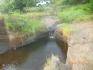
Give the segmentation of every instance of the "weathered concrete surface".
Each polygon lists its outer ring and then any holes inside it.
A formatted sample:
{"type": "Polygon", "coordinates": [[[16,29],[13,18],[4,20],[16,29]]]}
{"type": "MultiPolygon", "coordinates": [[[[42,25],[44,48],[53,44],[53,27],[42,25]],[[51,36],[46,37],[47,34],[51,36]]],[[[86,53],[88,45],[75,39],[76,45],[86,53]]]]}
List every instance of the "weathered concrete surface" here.
{"type": "Polygon", "coordinates": [[[93,70],[93,64],[73,64],[72,69],[73,70],[93,70]]]}
{"type": "Polygon", "coordinates": [[[68,65],[69,63],[72,64],[80,64],[84,63],[82,64],[90,63],[88,64],[93,64],[93,34],[92,36],[93,32],[93,27],[92,22],[88,22],[87,24],[85,23],[86,24],[83,23],[73,24],[72,27],[74,30],[74,31],[71,35],[68,40],[68,45],[69,49],[68,47],[67,61],[68,65]]]}
{"type": "Polygon", "coordinates": [[[48,36],[48,31],[46,31],[42,32],[36,33],[30,36],[31,35],[25,35],[19,34],[20,35],[12,34],[9,35],[10,41],[9,40],[10,44],[9,42],[11,48],[17,49],[15,48],[20,47],[21,47],[34,42],[36,41],[44,38],[45,40],[48,36]]]}
{"type": "Polygon", "coordinates": [[[7,27],[6,29],[4,22],[4,19],[2,19],[4,18],[0,19],[0,53],[2,53],[6,51],[8,48],[9,50],[9,45],[8,42],[9,44],[9,39],[7,31],[7,27]]]}
{"type": "Polygon", "coordinates": [[[66,37],[62,36],[63,34],[62,33],[64,32],[57,31],[56,38],[58,42],[59,40],[58,44],[60,45],[60,43],[62,48],[64,51],[65,46],[64,48],[64,43],[63,43],[64,41],[67,45],[67,49],[65,50],[67,53],[67,55],[66,64],[70,64],[73,65],[72,68],[72,70],[93,70],[93,34],[92,36],[93,32],[93,22],[82,22],[80,23],[81,22],[77,23],[71,24],[71,29],[72,27],[73,31],[70,35],[70,36],[66,38],[66,40],[63,39],[66,37]],[[68,52],[67,50],[68,48],[68,52]]]}
{"type": "Polygon", "coordinates": [[[63,30],[59,28],[57,28],[54,34],[55,36],[56,41],[59,46],[64,54],[65,58],[64,58],[66,61],[68,48],[67,38],[65,35],[64,37],[63,30]]]}

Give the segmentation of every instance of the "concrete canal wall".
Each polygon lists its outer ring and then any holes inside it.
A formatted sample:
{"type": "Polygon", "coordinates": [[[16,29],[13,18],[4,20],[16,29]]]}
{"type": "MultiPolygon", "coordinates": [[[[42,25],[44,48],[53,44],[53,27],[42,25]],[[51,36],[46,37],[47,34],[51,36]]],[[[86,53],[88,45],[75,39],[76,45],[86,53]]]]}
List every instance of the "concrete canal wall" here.
{"type": "Polygon", "coordinates": [[[0,53],[2,53],[9,49],[9,39],[7,31],[7,27],[6,29],[4,22],[4,19],[2,19],[4,18],[0,19],[0,53]]]}
{"type": "Polygon", "coordinates": [[[4,22],[4,19],[0,19],[0,53],[4,53],[6,51],[10,49],[15,49],[19,47],[21,47],[34,42],[43,38],[49,37],[48,36],[48,30],[45,30],[44,32],[44,30],[39,32],[35,32],[37,33],[31,35],[31,33],[25,34],[20,33],[20,34],[9,31],[9,28],[8,30],[4,22]]]}

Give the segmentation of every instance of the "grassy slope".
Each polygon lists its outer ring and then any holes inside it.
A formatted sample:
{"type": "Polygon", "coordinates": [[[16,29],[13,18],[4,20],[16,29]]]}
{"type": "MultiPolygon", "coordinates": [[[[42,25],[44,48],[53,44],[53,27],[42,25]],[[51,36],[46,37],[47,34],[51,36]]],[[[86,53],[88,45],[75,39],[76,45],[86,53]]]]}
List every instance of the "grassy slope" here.
{"type": "Polygon", "coordinates": [[[59,25],[64,32],[65,35],[69,35],[70,32],[74,30],[70,28],[70,23],[74,22],[72,21],[78,21],[76,22],[81,21],[79,22],[84,21],[89,21],[93,19],[93,14],[91,12],[89,6],[90,8],[90,4],[82,4],[80,5],[71,6],[61,9],[63,10],[59,11],[57,15],[59,18],[60,19],[64,22],[63,24],[59,25]]]}
{"type": "Polygon", "coordinates": [[[69,22],[67,23],[74,21],[83,21],[88,20],[93,18],[93,15],[90,14],[93,14],[89,12],[91,12],[89,6],[90,8],[90,4],[80,4],[82,5],[70,6],[66,8],[62,9],[63,10],[58,12],[58,17],[64,21],[65,22],[69,22]]]}
{"type": "Polygon", "coordinates": [[[28,32],[32,33],[31,32],[33,33],[36,32],[39,28],[43,27],[43,25],[40,20],[40,17],[43,16],[43,13],[39,12],[41,13],[37,13],[33,12],[34,13],[29,13],[23,14],[15,13],[8,15],[4,15],[6,26],[11,30],[15,32],[30,33],[28,32]]]}

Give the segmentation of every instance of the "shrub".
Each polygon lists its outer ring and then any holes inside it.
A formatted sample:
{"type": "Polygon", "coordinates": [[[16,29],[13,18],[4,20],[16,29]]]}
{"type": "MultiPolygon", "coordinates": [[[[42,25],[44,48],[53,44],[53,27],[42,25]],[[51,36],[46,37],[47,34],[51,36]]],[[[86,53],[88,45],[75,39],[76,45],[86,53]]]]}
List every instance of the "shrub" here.
{"type": "Polygon", "coordinates": [[[10,31],[11,30],[13,32],[26,33],[31,33],[32,32],[33,33],[38,30],[38,28],[42,27],[42,25],[39,19],[32,19],[31,17],[27,17],[26,15],[26,17],[21,15],[16,14],[19,16],[12,16],[14,15],[6,16],[5,17],[5,21],[6,25],[10,31]]]}
{"type": "Polygon", "coordinates": [[[44,8],[40,7],[26,7],[25,10],[27,12],[40,12],[44,11],[44,8]]]}
{"type": "Polygon", "coordinates": [[[83,16],[88,15],[90,10],[89,5],[90,4],[84,4],[86,5],[81,5],[73,6],[68,8],[62,9],[64,10],[58,13],[58,17],[60,18],[65,22],[70,22],[74,20],[79,17],[82,17],[83,19],[83,16]]]}

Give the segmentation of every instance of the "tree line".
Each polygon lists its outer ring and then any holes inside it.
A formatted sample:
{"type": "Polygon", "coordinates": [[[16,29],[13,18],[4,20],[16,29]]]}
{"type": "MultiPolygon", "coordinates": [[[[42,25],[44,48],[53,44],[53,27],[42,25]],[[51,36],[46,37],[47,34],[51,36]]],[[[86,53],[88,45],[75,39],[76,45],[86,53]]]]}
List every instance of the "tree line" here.
{"type": "Polygon", "coordinates": [[[89,4],[92,11],[93,9],[93,0],[54,0],[54,2],[53,3],[58,6],[68,5],[72,5],[70,6],[74,5],[85,4],[89,4]]]}
{"type": "Polygon", "coordinates": [[[25,7],[30,7],[35,6],[36,2],[35,0],[0,0],[0,11],[3,12],[8,13],[6,12],[11,12],[16,10],[23,11],[25,7]]]}

